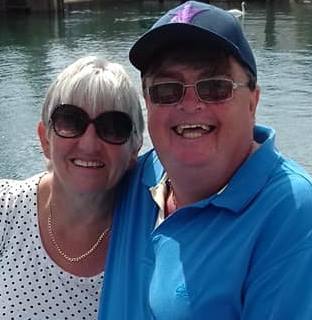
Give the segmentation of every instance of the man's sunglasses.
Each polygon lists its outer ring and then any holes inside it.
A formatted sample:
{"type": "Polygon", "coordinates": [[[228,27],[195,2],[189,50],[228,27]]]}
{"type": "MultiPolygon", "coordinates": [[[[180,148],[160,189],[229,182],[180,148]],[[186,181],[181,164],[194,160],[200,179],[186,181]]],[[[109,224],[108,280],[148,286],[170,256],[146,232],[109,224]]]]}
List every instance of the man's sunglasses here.
{"type": "Polygon", "coordinates": [[[127,113],[119,111],[111,111],[103,112],[94,119],[90,119],[89,115],[82,109],[76,106],[68,104],[62,104],[57,106],[52,115],[50,121],[54,131],[57,135],[63,138],[76,138],[82,136],[86,131],[88,126],[92,123],[95,127],[96,132],[99,138],[108,143],[119,145],[126,143],[130,136],[133,128],[133,124],[131,118],[127,113]]]}
{"type": "Polygon", "coordinates": [[[224,102],[233,98],[233,93],[237,88],[242,87],[248,87],[248,84],[244,83],[235,82],[229,79],[213,78],[209,78],[200,80],[193,84],[185,84],[181,82],[175,81],[166,82],[153,84],[146,89],[148,93],[153,104],[159,104],[164,104],[163,105],[179,103],[183,98],[185,94],[186,88],[190,87],[194,87],[199,100],[206,103],[219,103],[224,102]]]}

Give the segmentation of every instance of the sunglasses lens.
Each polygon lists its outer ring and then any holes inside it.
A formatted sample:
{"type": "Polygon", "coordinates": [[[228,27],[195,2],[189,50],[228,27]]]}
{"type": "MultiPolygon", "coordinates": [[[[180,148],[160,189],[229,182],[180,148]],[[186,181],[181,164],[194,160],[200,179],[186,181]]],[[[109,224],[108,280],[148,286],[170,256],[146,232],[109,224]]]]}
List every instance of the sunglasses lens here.
{"type": "Polygon", "coordinates": [[[233,89],[233,85],[232,81],[224,79],[206,79],[208,80],[203,80],[198,82],[197,85],[197,91],[199,96],[201,100],[209,102],[219,102],[227,100],[231,98],[232,96],[233,89]]]}
{"type": "Polygon", "coordinates": [[[129,115],[120,111],[110,111],[101,113],[100,115],[93,120],[91,120],[86,112],[77,106],[62,104],[56,108],[51,117],[52,126],[57,135],[64,138],[75,138],[83,135],[90,123],[94,124],[98,137],[105,141],[112,144],[124,144],[129,138],[131,134],[133,126],[132,121],[129,115]]]}
{"type": "Polygon", "coordinates": [[[152,102],[156,104],[173,104],[179,102],[183,94],[183,89],[184,91],[183,85],[180,83],[175,83],[171,82],[173,83],[166,83],[158,84],[154,85],[149,88],[149,94],[152,102]]]}
{"type": "Polygon", "coordinates": [[[124,144],[129,138],[131,134],[133,126],[132,121],[129,115],[123,112],[117,111],[109,111],[102,114],[94,120],[97,132],[100,138],[105,141],[112,144],[124,144]]]}
{"type": "Polygon", "coordinates": [[[51,117],[52,124],[55,132],[58,136],[66,138],[72,138],[80,136],[84,133],[88,124],[88,120],[84,111],[77,107],[76,106],[64,104],[58,107],[57,107],[51,117]]]}

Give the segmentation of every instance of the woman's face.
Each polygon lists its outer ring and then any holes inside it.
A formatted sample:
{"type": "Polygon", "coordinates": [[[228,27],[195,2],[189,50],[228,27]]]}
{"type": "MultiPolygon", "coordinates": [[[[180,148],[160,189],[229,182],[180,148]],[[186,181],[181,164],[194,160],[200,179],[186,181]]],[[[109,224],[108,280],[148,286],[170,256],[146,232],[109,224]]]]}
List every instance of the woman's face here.
{"type": "MultiPolygon", "coordinates": [[[[96,131],[94,123],[90,123],[86,128],[85,132],[81,136],[72,138],[65,138],[57,135],[52,128],[47,136],[47,128],[40,122],[38,128],[38,132],[43,150],[46,157],[50,160],[54,176],[55,182],[63,186],[64,189],[74,192],[81,193],[89,193],[104,192],[115,187],[127,169],[136,161],[138,150],[134,150],[129,140],[123,144],[110,144],[99,137],[96,131]]],[[[96,117],[100,116],[97,113],[96,117]]]]}

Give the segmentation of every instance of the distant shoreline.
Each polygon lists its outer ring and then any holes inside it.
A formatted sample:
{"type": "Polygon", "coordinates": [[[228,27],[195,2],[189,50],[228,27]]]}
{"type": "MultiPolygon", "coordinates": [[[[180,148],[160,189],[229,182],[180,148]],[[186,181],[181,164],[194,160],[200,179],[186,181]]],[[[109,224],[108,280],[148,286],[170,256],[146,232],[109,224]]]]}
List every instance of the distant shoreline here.
{"type": "Polygon", "coordinates": [[[64,4],[69,3],[86,2],[91,2],[95,0],[64,0],[64,4]]]}

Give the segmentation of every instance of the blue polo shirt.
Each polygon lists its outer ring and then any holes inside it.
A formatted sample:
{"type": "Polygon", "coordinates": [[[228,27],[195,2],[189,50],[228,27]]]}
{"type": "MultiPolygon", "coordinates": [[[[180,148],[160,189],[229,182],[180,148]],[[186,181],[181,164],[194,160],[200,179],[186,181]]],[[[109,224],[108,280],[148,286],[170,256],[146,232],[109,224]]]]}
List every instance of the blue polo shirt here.
{"type": "Polygon", "coordinates": [[[188,206],[181,208],[154,229],[158,208],[152,199],[149,188],[157,184],[164,172],[154,151],[150,151],[140,159],[136,168],[124,179],[119,203],[115,213],[110,250],[108,256],[100,307],[100,319],[140,319],[178,320],[187,319],[232,320],[236,319],[253,320],[312,320],[312,182],[307,173],[293,162],[284,158],[274,147],[274,130],[258,125],[255,129],[255,140],[261,144],[260,148],[245,161],[222,192],[188,206]]]}

